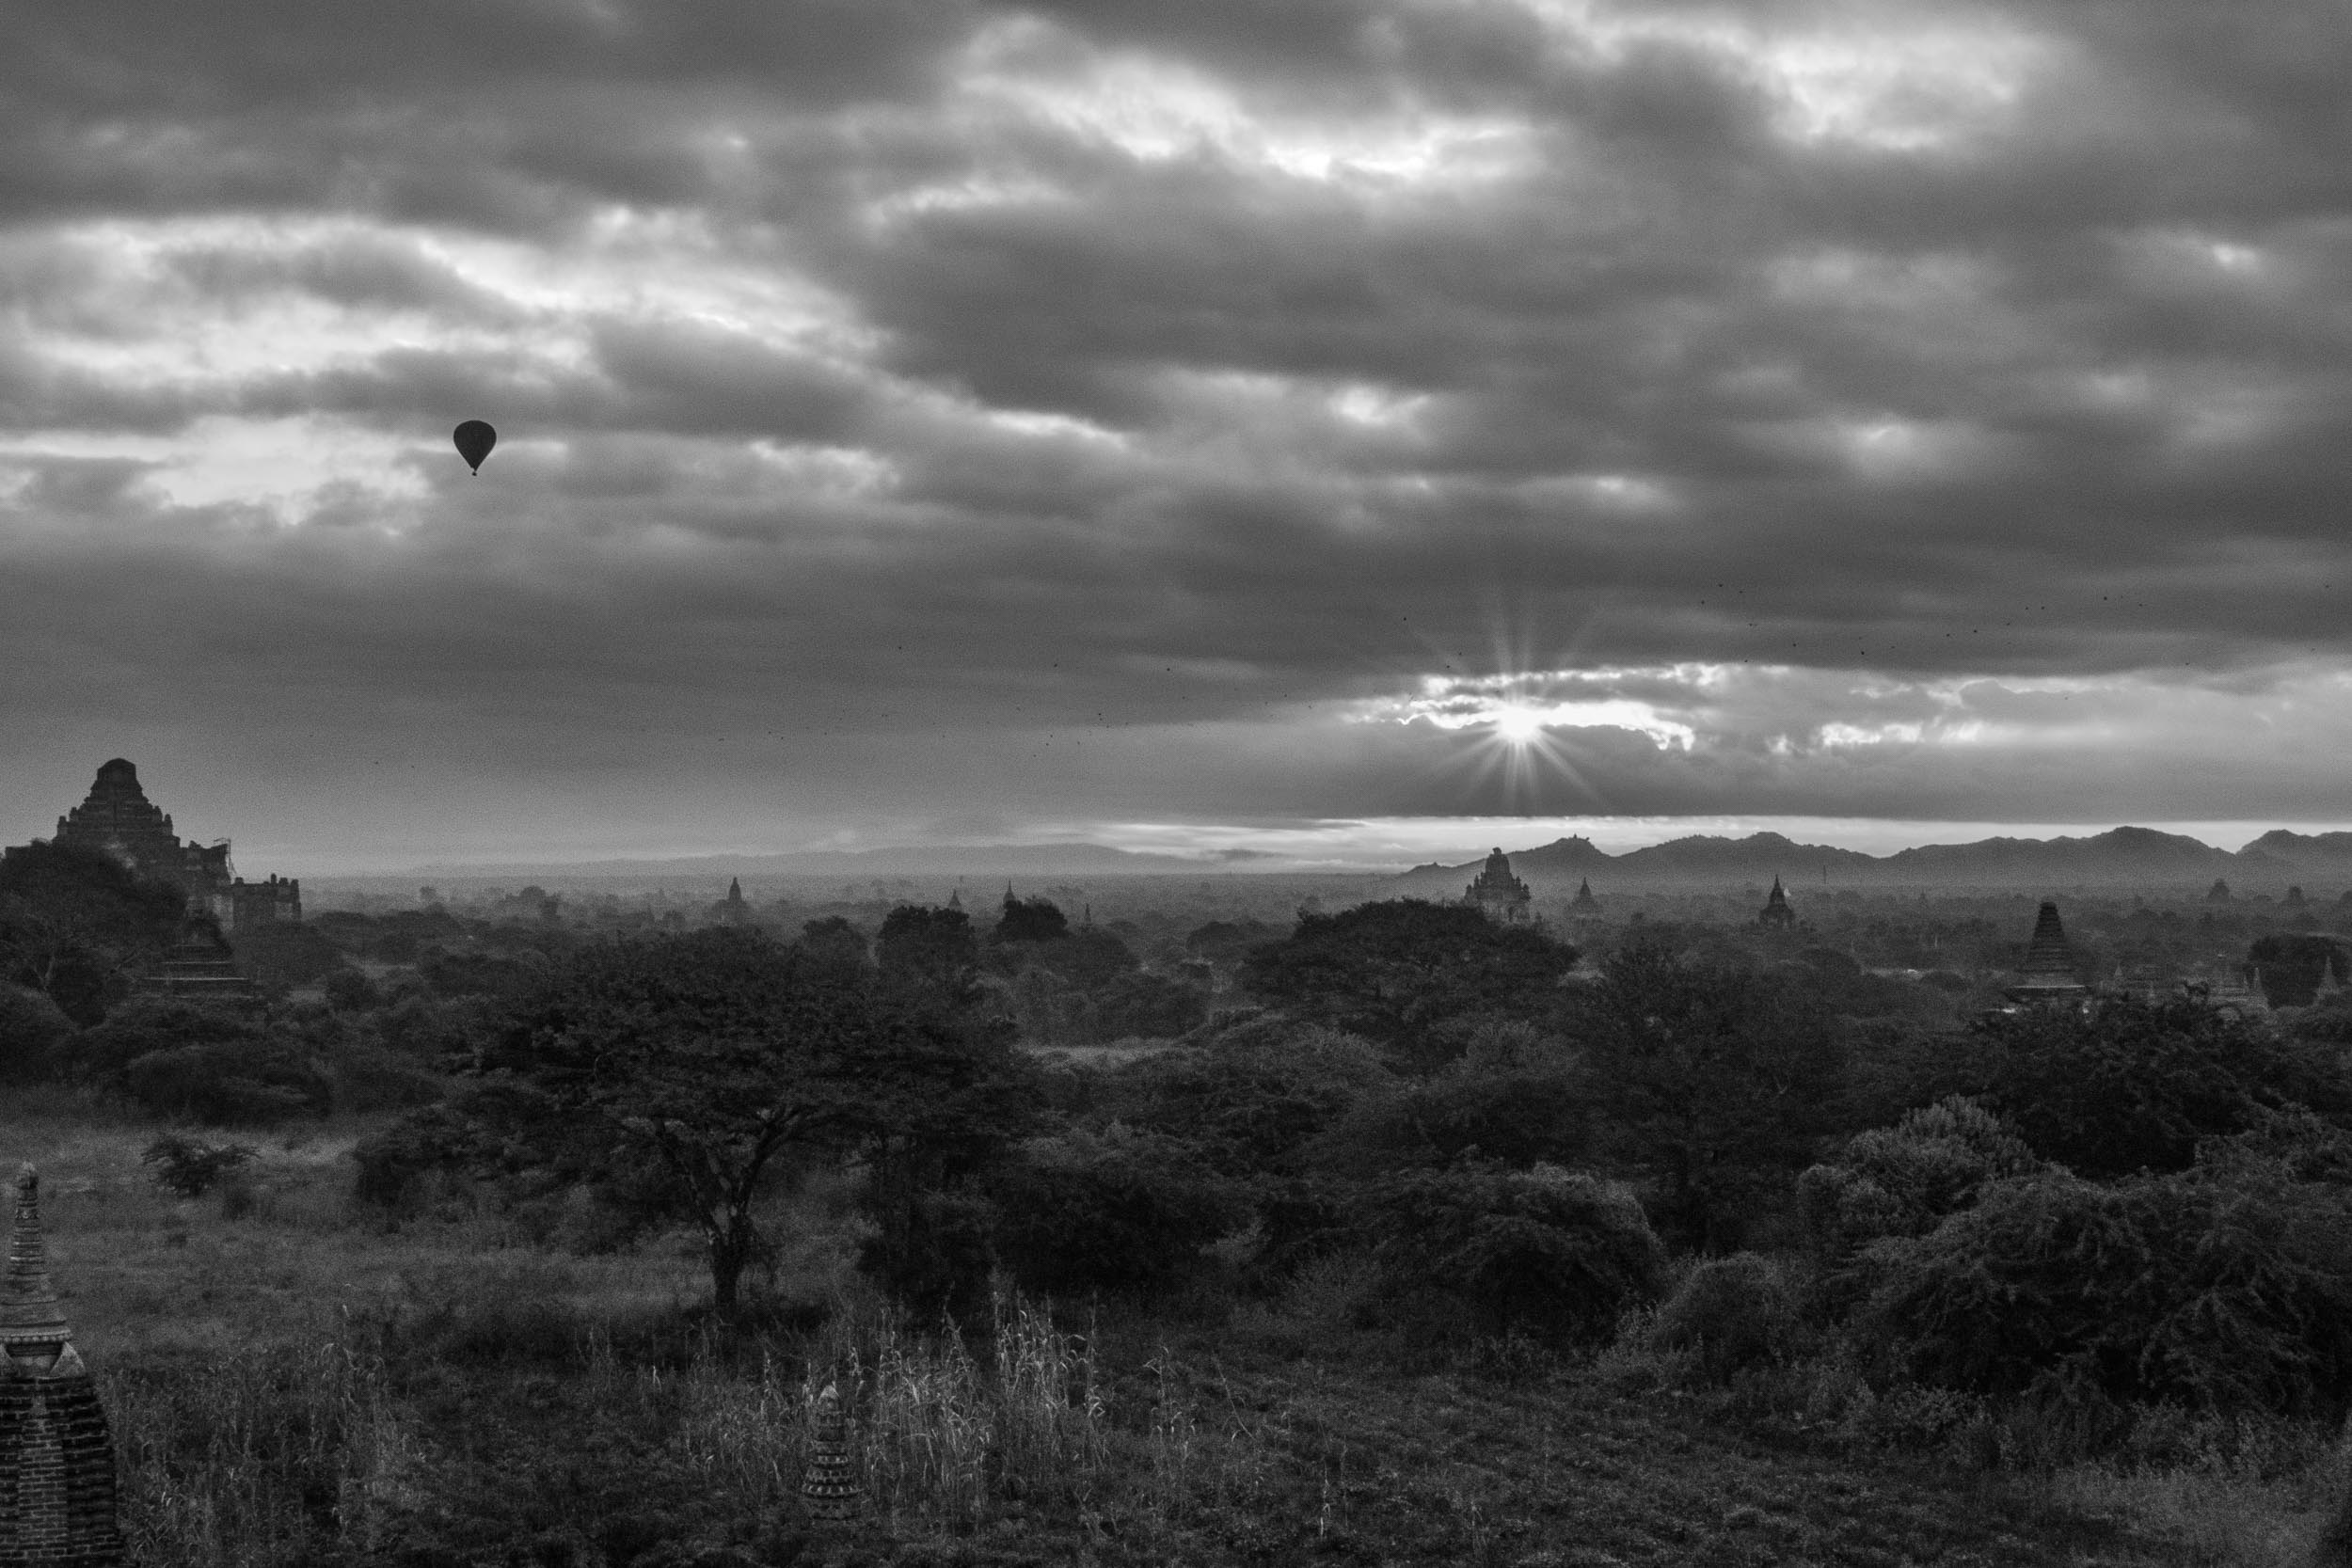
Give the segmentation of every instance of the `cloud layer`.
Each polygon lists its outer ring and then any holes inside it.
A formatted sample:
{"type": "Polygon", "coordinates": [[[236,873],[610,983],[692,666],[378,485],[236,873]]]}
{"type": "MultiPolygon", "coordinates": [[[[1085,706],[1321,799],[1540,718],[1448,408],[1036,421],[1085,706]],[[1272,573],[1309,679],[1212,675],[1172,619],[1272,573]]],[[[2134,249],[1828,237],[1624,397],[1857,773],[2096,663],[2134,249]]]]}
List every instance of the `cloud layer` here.
{"type": "Polygon", "coordinates": [[[987,5],[475,0],[369,12],[254,0],[219,7],[23,5],[0,21],[0,661],[8,838],[41,830],[106,755],[127,753],[243,841],[310,860],[469,850],[654,852],[1104,821],[1216,824],[1513,813],[2144,820],[2341,816],[2350,559],[2338,522],[2352,451],[2352,20],[2321,0],[2221,10],[2195,0],[1988,5],[1411,0],[987,5]],[[479,416],[502,436],[478,480],[447,449],[450,426],[479,416]]]}

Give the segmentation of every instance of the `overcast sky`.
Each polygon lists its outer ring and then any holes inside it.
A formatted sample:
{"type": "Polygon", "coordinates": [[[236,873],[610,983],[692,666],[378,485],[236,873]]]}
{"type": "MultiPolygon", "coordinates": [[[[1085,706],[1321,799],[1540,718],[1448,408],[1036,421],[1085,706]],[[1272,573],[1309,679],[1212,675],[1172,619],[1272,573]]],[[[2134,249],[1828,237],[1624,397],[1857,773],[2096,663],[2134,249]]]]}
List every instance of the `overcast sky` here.
{"type": "Polygon", "coordinates": [[[1882,848],[1900,823],[2352,822],[2352,11],[2336,0],[2054,0],[2001,5],[1397,0],[1112,0],[1011,7],[934,0],[419,0],[365,8],[296,0],[16,0],[0,34],[0,839],[45,832],[107,756],[128,755],[184,834],[234,836],[248,874],[487,856],[622,855],[1079,834],[1143,847],[1430,843],[1453,817],[1846,821],[1882,848]],[[448,441],[469,417],[501,434],[477,479],[448,441]]]}

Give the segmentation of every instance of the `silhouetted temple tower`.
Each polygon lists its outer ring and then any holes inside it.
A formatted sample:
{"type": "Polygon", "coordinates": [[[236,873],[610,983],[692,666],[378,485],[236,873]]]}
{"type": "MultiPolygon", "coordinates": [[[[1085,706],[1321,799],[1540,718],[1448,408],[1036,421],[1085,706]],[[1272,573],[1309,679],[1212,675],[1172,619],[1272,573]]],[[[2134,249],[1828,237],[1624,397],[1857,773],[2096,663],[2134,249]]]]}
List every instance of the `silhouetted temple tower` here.
{"type": "Polygon", "coordinates": [[[117,1568],[126,1558],[117,1518],[116,1475],[109,1430],[90,1375],[78,1354],[48,1275],[38,1212],[38,1175],[25,1164],[16,1177],[14,1219],[5,1275],[0,1275],[0,1568],[117,1568]]]}
{"type": "Polygon", "coordinates": [[[2005,994],[2012,1001],[2025,1004],[2078,1004],[2087,997],[2087,990],[2076,976],[2074,958],[2063,930],[2055,901],[2043,900],[2041,905],[2017,983],[2006,989],[2005,994]]]}
{"type": "Polygon", "coordinates": [[[1526,882],[1512,873],[1508,858],[1499,847],[1493,848],[1477,879],[1466,888],[1463,903],[1478,908],[1491,919],[1505,925],[1517,925],[1530,920],[1532,894],[1526,882]]]}
{"type": "Polygon", "coordinates": [[[1788,902],[1780,878],[1776,875],[1764,908],[1757,913],[1758,926],[1774,929],[1787,929],[1795,923],[1795,915],[1788,902]]]}

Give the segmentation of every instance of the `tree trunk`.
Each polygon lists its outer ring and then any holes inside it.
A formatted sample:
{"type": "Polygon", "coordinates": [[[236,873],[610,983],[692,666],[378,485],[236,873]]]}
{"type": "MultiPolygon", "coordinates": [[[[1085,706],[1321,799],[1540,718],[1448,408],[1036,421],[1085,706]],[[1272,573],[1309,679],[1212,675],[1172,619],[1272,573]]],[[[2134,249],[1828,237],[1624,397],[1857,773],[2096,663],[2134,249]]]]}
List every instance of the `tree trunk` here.
{"type": "Polygon", "coordinates": [[[708,1234],[708,1259],[714,1290],[714,1309],[721,1322],[731,1323],[739,1322],[741,1314],[740,1283],[742,1275],[755,1254],[757,1241],[747,1213],[734,1212],[708,1234]]]}

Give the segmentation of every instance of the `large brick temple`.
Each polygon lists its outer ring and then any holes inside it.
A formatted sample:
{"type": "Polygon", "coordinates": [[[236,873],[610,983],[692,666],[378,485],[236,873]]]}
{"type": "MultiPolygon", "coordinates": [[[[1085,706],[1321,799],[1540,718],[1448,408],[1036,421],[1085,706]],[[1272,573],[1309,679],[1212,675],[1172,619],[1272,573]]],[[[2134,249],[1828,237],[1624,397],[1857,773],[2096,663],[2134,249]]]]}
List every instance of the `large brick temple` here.
{"type": "Polygon", "coordinates": [[[110,1431],[93,1382],[78,1353],[49,1277],[38,1210],[38,1175],[27,1164],[16,1176],[14,1218],[5,1273],[0,1275],[0,1568],[118,1568],[126,1559],[118,1521],[117,1481],[110,1431]]]}
{"type": "Polygon", "coordinates": [[[174,883],[187,893],[192,908],[209,912],[229,929],[248,929],[259,924],[301,920],[299,880],[271,876],[263,882],[246,882],[233,874],[227,839],[205,845],[179,840],[171,817],[146,798],[133,763],[118,757],[103,765],[85,801],[58,819],[54,843],[88,847],[108,853],[144,876],[174,883]]]}

